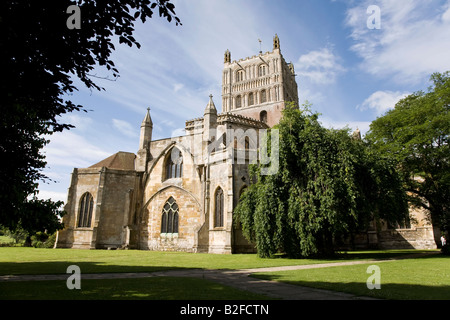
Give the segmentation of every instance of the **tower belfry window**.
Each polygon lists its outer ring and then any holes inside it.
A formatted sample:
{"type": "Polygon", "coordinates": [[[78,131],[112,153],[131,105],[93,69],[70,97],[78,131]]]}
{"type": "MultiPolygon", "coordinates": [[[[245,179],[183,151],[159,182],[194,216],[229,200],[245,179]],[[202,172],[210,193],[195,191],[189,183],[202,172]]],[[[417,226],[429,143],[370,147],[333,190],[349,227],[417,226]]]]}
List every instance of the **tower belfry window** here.
{"type": "Polygon", "coordinates": [[[248,100],[248,105],[250,106],[254,104],[254,95],[253,93],[249,93],[248,100]]]}
{"type": "Polygon", "coordinates": [[[260,112],[260,121],[266,123],[267,123],[267,112],[264,110],[260,112]]]}
{"type": "Polygon", "coordinates": [[[267,94],[266,90],[262,90],[260,93],[260,102],[263,103],[267,102],[267,94]]]}
{"type": "Polygon", "coordinates": [[[260,65],[259,68],[259,74],[258,74],[261,78],[261,76],[265,76],[266,74],[266,70],[267,66],[265,65],[260,65]]]}
{"type": "Polygon", "coordinates": [[[245,80],[244,79],[244,72],[243,70],[239,70],[238,72],[237,70],[236,76],[236,80],[237,82],[245,80]]]}
{"type": "Polygon", "coordinates": [[[242,99],[241,95],[238,95],[235,99],[235,107],[237,108],[241,108],[242,106],[242,99]]]}

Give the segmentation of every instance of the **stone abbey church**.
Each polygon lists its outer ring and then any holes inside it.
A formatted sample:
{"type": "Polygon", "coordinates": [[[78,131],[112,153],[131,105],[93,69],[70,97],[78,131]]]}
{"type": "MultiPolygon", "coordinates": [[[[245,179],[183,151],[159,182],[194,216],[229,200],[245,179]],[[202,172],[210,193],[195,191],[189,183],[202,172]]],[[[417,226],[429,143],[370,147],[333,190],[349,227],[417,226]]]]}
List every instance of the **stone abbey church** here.
{"type": "MultiPolygon", "coordinates": [[[[222,81],[222,112],[219,113],[211,95],[204,111],[203,117],[186,121],[185,135],[159,140],[152,140],[153,123],[148,109],[141,125],[138,153],[119,152],[87,168],[75,168],[72,174],[63,221],[65,228],[59,231],[55,247],[62,248],[107,249],[133,249],[169,251],[205,252],[222,254],[252,252],[256,249],[243,236],[241,231],[233,222],[233,211],[243,190],[250,184],[248,169],[252,154],[259,153],[259,134],[278,123],[287,102],[292,101],[298,104],[298,91],[293,64],[286,62],[280,50],[280,39],[275,34],[272,51],[232,62],[230,51],[225,51],[222,81]],[[240,132],[231,137],[228,132],[240,132]],[[244,156],[237,160],[239,154],[244,156]]],[[[411,247],[422,248],[435,247],[432,228],[421,219],[413,228],[392,230],[386,229],[384,238],[376,231],[370,231],[357,240],[364,246],[377,245],[383,242],[385,247],[411,247]]]]}

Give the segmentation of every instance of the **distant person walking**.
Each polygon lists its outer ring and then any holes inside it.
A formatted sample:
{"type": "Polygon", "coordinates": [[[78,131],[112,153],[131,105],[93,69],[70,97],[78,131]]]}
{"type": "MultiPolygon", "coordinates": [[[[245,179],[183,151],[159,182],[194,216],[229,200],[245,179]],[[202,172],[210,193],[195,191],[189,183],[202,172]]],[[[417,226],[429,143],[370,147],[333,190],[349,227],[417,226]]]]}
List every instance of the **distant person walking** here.
{"type": "Polygon", "coordinates": [[[446,239],[443,234],[440,239],[443,247],[446,245],[446,239]]]}

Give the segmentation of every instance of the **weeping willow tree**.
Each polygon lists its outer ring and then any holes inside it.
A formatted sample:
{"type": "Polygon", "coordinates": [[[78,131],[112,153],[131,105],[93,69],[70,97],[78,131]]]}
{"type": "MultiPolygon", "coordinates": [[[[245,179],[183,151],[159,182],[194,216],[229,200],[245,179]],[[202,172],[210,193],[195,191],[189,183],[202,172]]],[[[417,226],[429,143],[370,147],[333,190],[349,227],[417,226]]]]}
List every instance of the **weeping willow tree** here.
{"type": "Polygon", "coordinates": [[[308,106],[301,110],[290,105],[284,111],[283,117],[279,124],[273,128],[279,132],[279,170],[269,175],[262,175],[264,165],[259,164],[251,165],[250,170],[254,182],[242,195],[234,214],[235,222],[240,224],[245,237],[256,245],[259,257],[269,257],[278,252],[283,252],[292,257],[306,257],[319,254],[330,254],[334,252],[334,243],[363,229],[374,219],[382,219],[390,223],[404,222],[408,215],[406,196],[400,178],[389,160],[369,151],[361,140],[352,138],[347,129],[333,130],[323,128],[318,121],[318,114],[311,113],[308,106]]]}

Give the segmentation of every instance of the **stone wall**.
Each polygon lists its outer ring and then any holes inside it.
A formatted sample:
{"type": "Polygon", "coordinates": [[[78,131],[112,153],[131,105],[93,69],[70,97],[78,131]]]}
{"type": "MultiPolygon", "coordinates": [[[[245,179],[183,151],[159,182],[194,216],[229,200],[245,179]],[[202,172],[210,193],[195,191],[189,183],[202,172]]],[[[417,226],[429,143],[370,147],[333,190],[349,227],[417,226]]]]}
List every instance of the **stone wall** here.
{"type": "Polygon", "coordinates": [[[133,207],[134,199],[130,198],[133,194],[131,191],[137,187],[139,178],[134,170],[120,170],[103,168],[74,169],[71,186],[69,189],[67,203],[65,207],[67,214],[63,217],[64,229],[58,232],[58,238],[56,243],[56,247],[63,248],[80,248],[84,249],[105,248],[119,248],[126,242],[125,235],[126,237],[125,229],[128,224],[129,215],[133,207]],[[80,201],[82,197],[87,191],[92,195],[94,203],[90,227],[78,227],[78,222],[80,207],[80,201]]]}
{"type": "Polygon", "coordinates": [[[240,109],[233,110],[232,113],[235,114],[240,115],[258,120],[260,120],[260,116],[263,111],[267,112],[267,122],[266,122],[269,127],[273,127],[274,125],[278,124],[282,116],[282,112],[285,107],[285,102],[279,102],[277,103],[267,103],[240,109]]]}
{"type": "Polygon", "coordinates": [[[436,249],[437,247],[432,226],[424,226],[422,227],[413,227],[409,229],[387,229],[379,231],[372,231],[364,232],[354,235],[352,239],[346,239],[343,244],[339,244],[337,247],[338,250],[349,250],[356,249],[354,250],[377,249],[436,249]]]}
{"type": "Polygon", "coordinates": [[[232,219],[233,202],[232,181],[232,171],[231,164],[218,159],[226,159],[225,153],[227,153],[227,150],[222,150],[212,154],[212,160],[217,159],[217,161],[209,164],[210,166],[208,178],[209,182],[208,195],[210,199],[208,208],[209,216],[209,248],[208,252],[215,253],[227,254],[231,253],[231,241],[232,219]],[[215,227],[214,223],[215,217],[215,195],[218,188],[222,189],[224,197],[224,204],[223,213],[224,215],[222,227],[215,227]]]}
{"type": "Polygon", "coordinates": [[[65,207],[66,214],[63,218],[64,229],[59,231],[58,230],[57,240],[55,246],[59,248],[75,248],[86,249],[95,248],[95,244],[92,243],[94,236],[94,219],[97,210],[98,188],[100,177],[100,169],[80,169],[74,168],[71,179],[71,184],[68,191],[68,195],[65,207]],[[87,228],[78,228],[78,215],[80,208],[80,198],[88,191],[93,197],[94,203],[92,216],[91,227],[87,228]]]}
{"type": "Polygon", "coordinates": [[[146,206],[144,218],[146,222],[143,226],[143,231],[141,235],[141,249],[157,250],[162,251],[181,251],[196,252],[198,230],[202,224],[202,211],[200,205],[193,195],[184,190],[179,187],[173,186],[169,186],[161,190],[151,197],[146,206]],[[178,233],[161,234],[161,221],[163,209],[166,202],[170,197],[174,197],[179,209],[179,214],[178,233]]]}
{"type": "Polygon", "coordinates": [[[104,168],[103,173],[103,184],[100,185],[101,190],[101,203],[98,204],[100,212],[96,216],[98,223],[98,227],[96,235],[96,248],[121,248],[126,242],[126,228],[129,223],[129,218],[132,211],[133,204],[132,191],[136,189],[139,179],[134,170],[129,171],[108,169],[104,168]]]}
{"type": "Polygon", "coordinates": [[[202,208],[202,191],[199,173],[194,163],[194,158],[191,152],[191,136],[170,138],[151,142],[150,151],[153,157],[148,166],[147,176],[144,187],[143,211],[140,228],[140,249],[168,251],[183,251],[196,252],[198,245],[198,232],[206,220],[202,208]],[[161,234],[161,223],[163,207],[170,197],[174,197],[179,209],[178,234],[161,234]],[[183,159],[183,174],[181,178],[165,179],[165,168],[166,162],[174,146],[181,152],[183,159]]]}
{"type": "Polygon", "coordinates": [[[398,229],[381,231],[378,235],[379,247],[381,249],[405,249],[409,248],[420,249],[435,249],[437,248],[434,236],[433,228],[430,226],[423,227],[419,227],[410,229],[398,229]]]}

